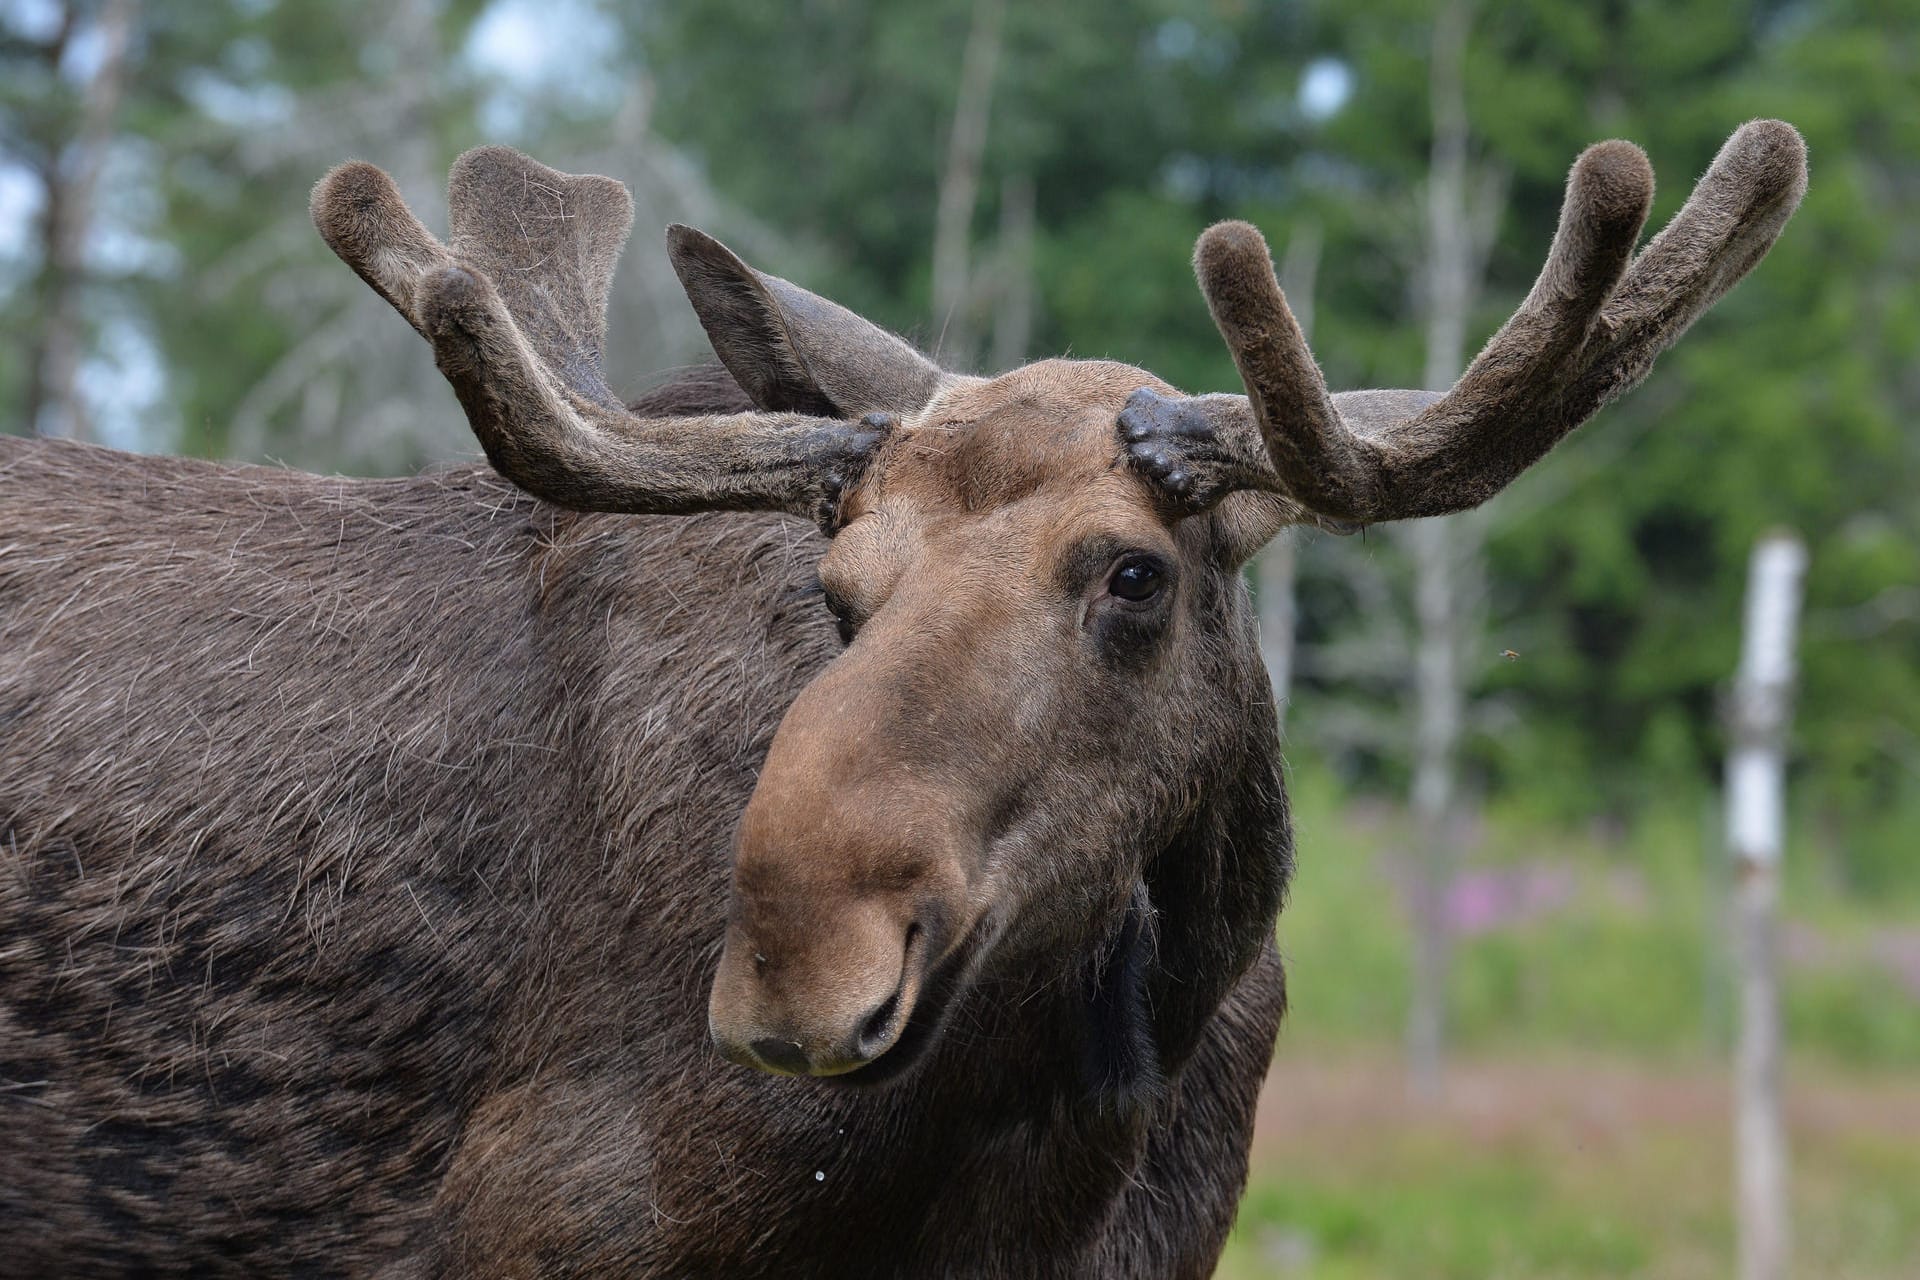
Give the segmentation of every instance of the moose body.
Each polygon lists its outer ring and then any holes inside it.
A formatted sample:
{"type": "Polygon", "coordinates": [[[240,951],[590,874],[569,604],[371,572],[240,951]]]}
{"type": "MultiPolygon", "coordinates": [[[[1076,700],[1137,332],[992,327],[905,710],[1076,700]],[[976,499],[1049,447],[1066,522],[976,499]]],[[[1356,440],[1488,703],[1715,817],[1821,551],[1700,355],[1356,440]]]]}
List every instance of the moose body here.
{"type": "Polygon", "coordinates": [[[1600,143],[1576,163],[1553,252],[1532,295],[1451,392],[1326,393],[1252,227],[1223,223],[1201,238],[1195,268],[1249,394],[1185,397],[1138,368],[1045,360],[990,380],[948,373],[877,328],[677,227],[669,251],[723,365],[623,406],[601,378],[604,300],[631,208],[617,183],[557,173],[497,147],[455,165],[450,246],[426,233],[377,169],[343,165],[315,189],[314,216],[326,241],[428,340],[492,463],[398,481],[348,481],[38,442],[0,442],[0,1274],[1202,1277],[1217,1260],[1244,1180],[1255,1101],[1286,997],[1271,933],[1292,864],[1276,727],[1239,566],[1287,523],[1338,527],[1465,508],[1485,499],[1618,393],[1766,251],[1804,187],[1804,151],[1787,126],[1757,121],[1733,137],[1675,221],[1634,259],[1652,172],[1628,143],[1600,143]]]}
{"type": "MultiPolygon", "coordinates": [[[[0,1076],[1,1274],[763,1274],[1204,1274],[1234,1211],[1252,1106],[1281,1009],[1280,969],[1266,940],[1286,827],[1263,812],[1247,869],[1185,864],[1196,914],[1260,959],[1201,1031],[1194,1064],[1152,1108],[1116,1107],[1085,1088],[1083,997],[1013,980],[956,1011],[919,1088],[852,1091],[741,1071],[718,1060],[705,1035],[707,988],[724,929],[734,827],[782,713],[840,646],[812,579],[821,536],[791,518],[725,514],[679,519],[577,514],[528,497],[481,467],[401,481],[346,481],[47,443],[0,441],[0,528],[36,530],[31,552],[0,555],[0,857],[0,1076]]],[[[1278,802],[1271,758],[1256,806],[1278,802]]]]}

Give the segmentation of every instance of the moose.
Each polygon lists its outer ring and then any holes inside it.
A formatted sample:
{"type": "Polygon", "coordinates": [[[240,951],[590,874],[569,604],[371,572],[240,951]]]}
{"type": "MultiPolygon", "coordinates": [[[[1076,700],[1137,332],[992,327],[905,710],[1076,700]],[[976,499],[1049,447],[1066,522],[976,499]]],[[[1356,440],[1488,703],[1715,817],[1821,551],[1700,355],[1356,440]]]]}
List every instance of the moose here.
{"type": "Polygon", "coordinates": [[[1195,271],[1245,392],[1188,396],[1136,367],[1046,359],[991,378],[947,372],[886,331],[676,225],[667,248],[719,361],[624,404],[603,374],[604,304],[632,206],[617,182],[556,172],[503,147],[469,151],[451,170],[449,241],[430,235],[376,167],[347,163],[319,182],[311,208],[324,241],[428,341],[491,463],[362,481],[22,439],[0,442],[0,1275],[1204,1277],[1213,1268],[1245,1182],[1252,1115],[1287,997],[1273,935],[1293,860],[1275,719],[1240,566],[1288,524],[1345,529],[1478,505],[1619,394],[1768,251],[1805,189],[1804,146],[1789,125],[1756,120],[1733,134],[1672,223],[1634,256],[1653,190],[1647,157],[1626,141],[1595,144],[1572,167],[1557,233],[1533,291],[1450,391],[1327,391],[1252,226],[1221,222],[1198,240],[1195,271]]]}

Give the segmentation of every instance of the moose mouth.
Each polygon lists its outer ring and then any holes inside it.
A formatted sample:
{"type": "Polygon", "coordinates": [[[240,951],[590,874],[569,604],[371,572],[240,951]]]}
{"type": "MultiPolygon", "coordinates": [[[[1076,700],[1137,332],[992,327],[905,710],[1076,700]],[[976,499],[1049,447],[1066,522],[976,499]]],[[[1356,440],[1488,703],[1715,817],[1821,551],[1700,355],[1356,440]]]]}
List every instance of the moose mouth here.
{"type": "Polygon", "coordinates": [[[948,1011],[966,983],[975,959],[984,951],[984,916],[937,966],[927,978],[899,1036],[891,1047],[869,1062],[850,1071],[819,1077],[825,1083],[845,1087],[867,1088],[891,1082],[915,1067],[937,1040],[948,1011]]]}

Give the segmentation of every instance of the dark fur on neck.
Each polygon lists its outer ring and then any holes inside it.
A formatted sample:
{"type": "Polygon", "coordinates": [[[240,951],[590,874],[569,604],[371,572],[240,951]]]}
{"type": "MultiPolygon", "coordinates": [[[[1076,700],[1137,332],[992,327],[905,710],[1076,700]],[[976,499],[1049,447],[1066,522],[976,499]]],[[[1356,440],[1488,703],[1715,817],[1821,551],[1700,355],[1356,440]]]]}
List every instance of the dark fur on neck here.
{"type": "Polygon", "coordinates": [[[1155,960],[1156,928],[1154,910],[1145,881],[1137,883],[1114,932],[1087,971],[1085,982],[1086,1035],[1083,1068],[1088,1091],[1098,1104],[1123,1116],[1150,1110],[1165,1090],[1148,993],[1148,978],[1155,960]]]}

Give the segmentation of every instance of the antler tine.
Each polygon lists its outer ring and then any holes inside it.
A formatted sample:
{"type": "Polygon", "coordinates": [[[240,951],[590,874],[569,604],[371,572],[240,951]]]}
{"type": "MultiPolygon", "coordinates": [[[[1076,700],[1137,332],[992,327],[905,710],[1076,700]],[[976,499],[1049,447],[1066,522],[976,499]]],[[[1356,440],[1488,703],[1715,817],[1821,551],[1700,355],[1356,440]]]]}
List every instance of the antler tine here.
{"type": "Polygon", "coordinates": [[[428,339],[490,460],[501,473],[541,497],[579,509],[668,514],[717,509],[780,510],[831,520],[842,485],[862,467],[886,431],[882,423],[851,424],[796,414],[753,413],[655,420],[633,416],[609,388],[602,370],[606,302],[614,270],[632,220],[632,202],[624,186],[608,178],[562,174],[505,147],[484,147],[460,156],[449,177],[451,245],[442,245],[412,216],[388,175],[365,163],[342,165],[315,186],[313,218],[327,244],[428,339]]]}
{"type": "Polygon", "coordinates": [[[1766,253],[1804,190],[1804,151],[1797,133],[1778,121],[1756,121],[1736,132],[1674,222],[1627,268],[1652,198],[1652,172],[1643,153],[1629,142],[1609,141],[1588,148],[1572,168],[1556,236],[1542,272],[1520,308],[1448,392],[1370,391],[1329,395],[1276,281],[1265,243],[1247,223],[1223,223],[1204,233],[1196,251],[1196,271],[1214,318],[1236,361],[1279,480],[1293,497],[1327,518],[1363,522],[1442,514],[1478,505],[1496,493],[1596,410],[1644,378],[1655,357],[1766,253]]]}
{"type": "Polygon", "coordinates": [[[475,267],[494,284],[519,330],[566,388],[587,401],[616,411],[622,405],[606,385],[602,368],[606,304],[615,268],[631,227],[634,204],[625,186],[608,177],[562,174],[504,146],[471,149],[457,159],[449,175],[450,245],[457,258],[475,267]]]}
{"type": "Polygon", "coordinates": [[[1643,151],[1629,142],[1614,140],[1589,146],[1571,168],[1557,230],[1541,272],[1525,300],[1443,398],[1426,411],[1432,420],[1459,414],[1462,427],[1475,420],[1525,435],[1525,422],[1501,423],[1502,417],[1515,411],[1536,410],[1555,388],[1569,380],[1568,358],[1580,350],[1591,334],[1602,307],[1624,274],[1653,199],[1654,173],[1643,151]]]}
{"type": "Polygon", "coordinates": [[[1379,461],[1371,444],[1348,431],[1278,283],[1264,237],[1249,223],[1233,221],[1216,224],[1203,233],[1195,248],[1194,269],[1217,327],[1231,352],[1274,467],[1287,491],[1301,504],[1343,518],[1371,519],[1346,513],[1375,511],[1380,504],[1379,461]]]}
{"type": "Polygon", "coordinates": [[[1777,120],[1754,120],[1741,127],[1725,143],[1679,213],[1640,253],[1623,283],[1603,311],[1603,322],[1611,336],[1606,348],[1570,391],[1566,411],[1585,417],[1642,381],[1656,358],[1765,256],[1799,205],[1807,186],[1806,144],[1792,126],[1777,120]]]}
{"type": "Polygon", "coordinates": [[[605,383],[601,366],[606,294],[632,219],[632,201],[622,185],[604,177],[564,175],[505,147],[482,147],[459,156],[448,179],[452,245],[442,245],[413,217],[388,175],[363,162],[341,166],[317,184],[312,202],[316,224],[327,243],[434,344],[440,368],[452,382],[490,458],[510,477],[541,468],[537,455],[555,453],[573,500],[582,500],[578,432],[627,416],[605,383]]]}
{"type": "Polygon", "coordinates": [[[413,215],[389,175],[372,164],[354,161],[335,167],[316,184],[310,200],[310,213],[326,245],[426,337],[426,332],[419,318],[420,287],[429,276],[454,264],[451,253],[413,215]]]}

